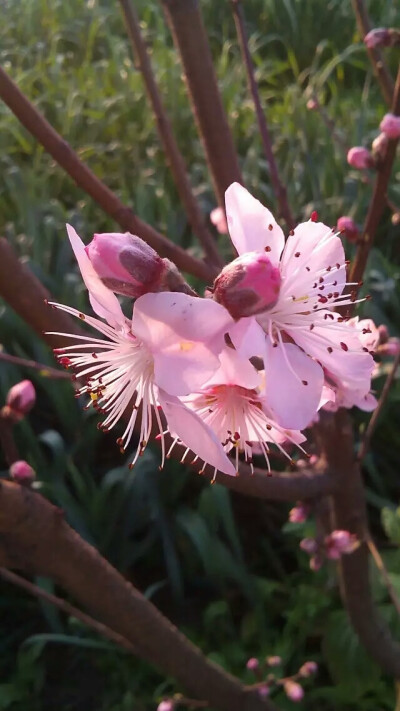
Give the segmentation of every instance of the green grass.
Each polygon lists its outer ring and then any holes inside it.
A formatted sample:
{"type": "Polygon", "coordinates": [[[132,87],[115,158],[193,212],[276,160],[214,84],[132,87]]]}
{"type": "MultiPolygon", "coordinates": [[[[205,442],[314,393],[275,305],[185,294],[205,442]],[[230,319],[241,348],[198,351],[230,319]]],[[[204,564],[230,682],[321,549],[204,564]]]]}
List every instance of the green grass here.
{"type": "MultiPolygon", "coordinates": [[[[298,551],[298,540],[313,531],[310,525],[286,526],[287,508],[233,496],[219,486],[211,487],[173,462],[160,475],[157,450],[151,451],[131,473],[114,445],[114,437],[99,434],[94,416],[83,412],[66,383],[53,383],[37,374],[1,364],[0,394],[23,376],[34,379],[39,399],[33,415],[17,428],[17,442],[38,473],[41,490],[65,510],[68,521],[156,602],[208,655],[250,683],[245,664],[247,657],[280,654],[285,660],[285,673],[294,673],[307,658],[315,658],[322,670],[299,707],[313,711],[363,711],[394,708],[394,687],[364,655],[341,610],[333,570],[310,574],[305,556],[298,551]]],[[[144,219],[193,252],[200,253],[179,201],[160,145],[139,72],[133,63],[117,1],[2,0],[0,32],[0,61],[13,79],[98,176],[144,219]]],[[[318,116],[305,108],[310,90],[315,91],[348,146],[372,141],[385,109],[355,28],[350,5],[340,0],[249,0],[245,4],[252,54],[279,167],[297,219],[307,218],[315,208],[326,223],[334,224],[341,214],[350,214],[362,222],[369,204],[370,190],[346,164],[345,157],[318,116]]],[[[29,711],[127,711],[154,708],[161,696],[179,689],[150,668],[95,638],[87,629],[4,585],[0,602],[0,710],[29,711]]],[[[72,220],[84,238],[116,226],[53,162],[0,103],[0,233],[6,235],[58,300],[83,307],[86,297],[65,237],[65,220],[72,220]]],[[[247,89],[228,1],[201,0],[223,99],[247,185],[272,209],[276,207],[247,89]]],[[[215,204],[210,178],[181,77],[181,68],[157,0],[136,2],[160,87],[196,193],[206,214],[215,204]]],[[[389,550],[380,521],[381,508],[394,510],[398,503],[400,389],[398,381],[380,422],[364,469],[374,535],[384,544],[388,567],[394,575],[400,564],[399,549],[389,550]]],[[[392,225],[387,211],[379,229],[378,246],[372,253],[367,285],[374,298],[362,311],[389,326],[394,336],[400,332],[399,247],[400,228],[392,225]]],[[[7,351],[52,363],[47,347],[3,304],[0,313],[0,341],[7,351]]],[[[376,25],[395,25],[400,16],[393,2],[377,0],[368,4],[376,25]]],[[[374,582],[379,603],[394,629],[398,623],[387,605],[387,596],[378,578],[374,582]]],[[[393,180],[390,197],[400,205],[400,190],[393,180]]],[[[282,709],[292,708],[290,701],[277,697],[282,709]]],[[[356,418],[360,431],[365,427],[366,417],[356,418]]],[[[393,69],[398,55],[387,55],[393,69]]]]}

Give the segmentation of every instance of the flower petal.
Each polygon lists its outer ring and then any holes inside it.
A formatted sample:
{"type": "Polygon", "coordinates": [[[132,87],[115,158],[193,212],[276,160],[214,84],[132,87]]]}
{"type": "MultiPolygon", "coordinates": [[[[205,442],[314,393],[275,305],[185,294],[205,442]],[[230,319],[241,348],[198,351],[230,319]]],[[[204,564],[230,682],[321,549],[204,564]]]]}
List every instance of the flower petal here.
{"type": "Polygon", "coordinates": [[[239,255],[253,251],[263,251],[268,247],[268,256],[273,264],[277,264],[284,245],[284,238],[283,231],[276,222],[271,212],[256,199],[242,186],[238,183],[233,183],[227,190],[225,194],[227,221],[231,239],[239,255]]]}
{"type": "Polygon", "coordinates": [[[229,330],[229,335],[236,349],[241,356],[249,358],[255,356],[263,357],[265,348],[265,335],[263,330],[254,317],[240,318],[229,330]]]}
{"type": "Polygon", "coordinates": [[[154,363],[154,377],[156,384],[171,395],[186,395],[201,388],[212,376],[219,367],[219,359],[207,347],[199,343],[192,343],[190,351],[185,351],[186,342],[182,342],[181,346],[177,345],[175,349],[170,348],[168,352],[159,351],[153,353],[154,363]]]}
{"type": "Polygon", "coordinates": [[[237,351],[227,347],[219,354],[220,367],[212,377],[206,384],[206,388],[215,385],[233,385],[252,390],[260,385],[261,376],[247,358],[241,357],[237,351]]]}

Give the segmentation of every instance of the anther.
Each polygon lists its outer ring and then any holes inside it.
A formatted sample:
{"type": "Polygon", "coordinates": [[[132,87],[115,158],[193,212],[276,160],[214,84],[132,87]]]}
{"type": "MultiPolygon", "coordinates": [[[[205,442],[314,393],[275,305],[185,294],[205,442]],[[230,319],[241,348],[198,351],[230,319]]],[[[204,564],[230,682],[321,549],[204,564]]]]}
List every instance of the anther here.
{"type": "Polygon", "coordinates": [[[312,222],[317,222],[318,220],[318,215],[317,211],[314,210],[311,214],[311,216],[310,218],[312,222]]]}
{"type": "Polygon", "coordinates": [[[340,342],[340,347],[341,345],[342,350],[347,351],[348,351],[348,347],[345,342],[340,342]]]}
{"type": "Polygon", "coordinates": [[[273,226],[274,225],[270,224],[269,223],[268,228],[271,232],[273,230],[273,226]]]}
{"type": "Polygon", "coordinates": [[[293,255],[297,258],[300,256],[300,252],[297,252],[293,255]]]}
{"type": "Polygon", "coordinates": [[[332,353],[333,352],[333,348],[329,346],[327,348],[328,353],[332,353]]]}
{"type": "Polygon", "coordinates": [[[271,247],[267,245],[264,249],[265,252],[269,252],[271,251],[271,247]]]}

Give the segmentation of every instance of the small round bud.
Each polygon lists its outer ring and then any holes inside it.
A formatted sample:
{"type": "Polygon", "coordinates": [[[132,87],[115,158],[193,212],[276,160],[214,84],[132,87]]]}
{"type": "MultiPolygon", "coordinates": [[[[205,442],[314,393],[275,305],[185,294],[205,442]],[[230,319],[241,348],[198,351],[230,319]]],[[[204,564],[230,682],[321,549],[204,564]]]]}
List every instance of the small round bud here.
{"type": "Polygon", "coordinates": [[[384,356],[392,357],[396,357],[400,350],[400,339],[395,337],[391,337],[387,342],[382,344],[379,348],[379,355],[384,356]]]}
{"type": "Polygon", "coordinates": [[[387,113],[383,118],[380,124],[380,130],[390,139],[396,139],[400,137],[400,117],[390,113],[387,113]]]}
{"type": "Polygon", "coordinates": [[[260,313],[273,306],[276,302],[279,294],[281,279],[279,268],[273,265],[267,255],[259,252],[248,252],[235,259],[223,269],[214,282],[214,299],[223,305],[229,312],[233,318],[240,318],[260,313]]]}
{"type": "Polygon", "coordinates": [[[273,655],[271,656],[266,657],[266,662],[268,666],[273,667],[279,666],[282,662],[281,656],[273,655]]]}
{"type": "Polygon", "coordinates": [[[312,555],[317,552],[318,548],[318,544],[315,538],[306,538],[301,540],[299,545],[301,549],[301,550],[305,551],[308,555],[312,555]]]}
{"type": "Polygon", "coordinates": [[[313,661],[306,661],[300,668],[298,673],[301,677],[305,678],[309,677],[317,672],[318,668],[318,665],[313,661]]]}
{"type": "Polygon", "coordinates": [[[371,153],[366,148],[362,147],[352,147],[347,154],[347,161],[349,165],[359,170],[363,170],[374,166],[373,159],[371,153]]]}
{"type": "Polygon", "coordinates": [[[398,226],[400,223],[400,212],[396,212],[392,214],[391,221],[394,226],[398,226]]]}
{"type": "Polygon", "coordinates": [[[259,661],[255,658],[249,658],[246,664],[246,668],[249,670],[254,671],[259,668],[259,661]]]}
{"type": "Polygon", "coordinates": [[[373,141],[371,146],[372,150],[372,154],[374,158],[378,159],[382,159],[385,153],[389,140],[388,136],[382,131],[373,141]]]}
{"type": "Polygon", "coordinates": [[[228,234],[228,229],[226,217],[224,209],[219,206],[211,211],[210,215],[210,219],[212,223],[220,234],[228,234]]]}
{"type": "Polygon", "coordinates": [[[34,386],[30,380],[23,380],[12,387],[8,392],[6,398],[6,415],[16,422],[22,419],[31,410],[35,403],[36,399],[36,394],[34,386]]]}
{"type": "Polygon", "coordinates": [[[310,511],[310,506],[302,502],[297,502],[296,506],[290,510],[289,515],[289,521],[292,523],[304,523],[307,519],[309,515],[310,511]]]}
{"type": "Polygon", "coordinates": [[[310,98],[307,102],[306,106],[308,110],[312,111],[317,109],[318,107],[318,103],[316,99],[314,98],[310,98]]]}
{"type": "Polygon", "coordinates": [[[286,694],[289,699],[295,702],[298,702],[302,700],[304,696],[304,691],[302,687],[296,682],[291,679],[289,679],[284,682],[283,687],[286,694]]]}
{"type": "Polygon", "coordinates": [[[364,38],[364,43],[368,49],[373,49],[377,47],[385,47],[390,46],[391,42],[391,36],[389,30],[386,28],[375,28],[366,34],[364,38]]]}
{"type": "Polygon", "coordinates": [[[35,477],[35,473],[33,469],[26,461],[22,460],[18,460],[12,464],[9,470],[10,477],[17,483],[23,485],[30,485],[34,481],[35,477]]]}
{"type": "Polygon", "coordinates": [[[269,696],[270,692],[270,687],[267,685],[269,684],[263,684],[256,688],[259,694],[262,698],[265,698],[269,696]]]}
{"type": "Polygon", "coordinates": [[[350,242],[356,242],[359,236],[359,230],[356,223],[351,217],[347,216],[341,216],[337,222],[337,230],[343,234],[350,242]]]}
{"type": "Polygon", "coordinates": [[[379,342],[380,345],[387,343],[389,339],[389,331],[386,325],[382,324],[378,326],[379,342]]]}
{"type": "Polygon", "coordinates": [[[323,564],[323,559],[321,555],[320,554],[316,554],[316,555],[311,556],[309,563],[310,569],[314,572],[319,571],[323,564]]]}
{"type": "Polygon", "coordinates": [[[174,700],[170,699],[163,699],[165,700],[161,701],[157,708],[157,711],[173,711],[175,706],[174,700]]]}
{"type": "Polygon", "coordinates": [[[339,559],[342,554],[348,554],[353,552],[359,547],[360,543],[355,534],[351,534],[349,531],[343,530],[335,530],[325,538],[325,550],[327,558],[336,560],[339,559]]]}

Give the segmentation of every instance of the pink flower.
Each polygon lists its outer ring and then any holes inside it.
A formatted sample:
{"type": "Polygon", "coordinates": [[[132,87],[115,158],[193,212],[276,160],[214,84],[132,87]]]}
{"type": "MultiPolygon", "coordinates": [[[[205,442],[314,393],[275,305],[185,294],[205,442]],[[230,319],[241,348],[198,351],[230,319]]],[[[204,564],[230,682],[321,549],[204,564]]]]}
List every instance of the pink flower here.
{"type": "Polygon", "coordinates": [[[373,159],[371,153],[366,148],[362,147],[352,147],[347,154],[347,161],[349,165],[359,170],[362,170],[373,167],[373,159]]]}
{"type": "Polygon", "coordinates": [[[383,118],[380,124],[380,130],[390,139],[396,139],[400,137],[400,117],[390,113],[387,113],[383,118]]]}
{"type": "Polygon", "coordinates": [[[360,543],[355,534],[351,534],[349,531],[341,530],[335,530],[325,538],[325,550],[327,558],[332,559],[339,559],[342,554],[348,554],[354,552],[359,547],[360,543]]]}
{"type": "MultiPolygon", "coordinates": [[[[250,252],[267,255],[272,267],[280,269],[280,288],[274,304],[255,316],[240,318],[229,332],[234,345],[242,357],[258,356],[264,359],[265,375],[264,395],[271,415],[282,427],[299,430],[309,425],[321,404],[326,370],[338,381],[364,392],[369,393],[373,359],[363,348],[355,328],[349,328],[345,320],[330,310],[337,305],[351,303],[351,295],[342,293],[346,285],[346,266],[343,246],[339,237],[322,223],[311,221],[298,225],[285,243],[283,233],[270,212],[243,187],[235,183],[226,191],[226,204],[230,236],[240,256],[250,252]]],[[[272,268],[266,273],[273,275],[272,268]]],[[[223,298],[218,290],[218,299],[223,298]]]]}
{"type": "Polygon", "coordinates": [[[136,300],[131,321],[125,317],[115,295],[109,291],[94,273],[80,238],[74,233],[71,240],[96,314],[106,319],[108,323],[80,313],[71,307],[55,304],[58,308],[79,317],[102,334],[102,339],[58,333],[74,340],[73,345],[54,350],[61,364],[74,368],[78,377],[86,379],[86,384],[77,392],[90,395],[91,402],[98,411],[107,415],[101,427],[108,431],[114,427],[126,410],[131,412],[123,434],[117,441],[124,451],[132,437],[139,409],[141,413],[139,444],[131,466],[144,451],[151,433],[154,416],[161,434],[163,458],[165,453],[164,432],[157,405],[162,407],[175,441],[179,440],[199,458],[215,468],[232,475],[235,471],[213,431],[177,398],[203,385],[219,367],[218,354],[224,346],[224,334],[232,322],[225,309],[211,300],[196,298],[180,293],[145,294],[136,300]]]}
{"type": "Polygon", "coordinates": [[[222,207],[217,207],[211,211],[210,215],[210,219],[212,223],[220,234],[227,234],[228,230],[225,212],[222,207]]]}
{"type": "Polygon", "coordinates": [[[259,668],[259,661],[255,658],[249,658],[246,664],[246,668],[249,670],[254,671],[259,668]]]}
{"type": "Polygon", "coordinates": [[[318,669],[318,665],[313,661],[306,661],[300,668],[298,673],[301,677],[306,678],[310,677],[311,676],[316,673],[318,669]]]}
{"type": "Polygon", "coordinates": [[[304,523],[307,519],[310,513],[310,506],[302,502],[297,502],[296,506],[290,510],[289,515],[289,521],[292,523],[304,523]]]}
{"type": "Polygon", "coordinates": [[[171,699],[163,699],[165,700],[161,701],[157,708],[157,711],[173,711],[175,707],[175,702],[171,699]]]}
{"type": "Polygon", "coordinates": [[[302,700],[304,696],[304,691],[302,687],[296,682],[291,679],[287,679],[289,680],[284,681],[283,686],[285,692],[288,698],[294,702],[298,702],[302,700]]]}
{"type": "Polygon", "coordinates": [[[266,661],[267,665],[271,667],[275,667],[279,666],[282,662],[282,658],[281,657],[276,655],[274,655],[266,657],[266,661]]]}
{"type": "Polygon", "coordinates": [[[22,460],[18,460],[13,463],[10,468],[9,473],[11,478],[17,483],[23,485],[28,485],[32,483],[35,478],[35,473],[33,469],[26,461],[22,460]]]}
{"type": "Polygon", "coordinates": [[[390,45],[391,41],[391,34],[387,28],[375,28],[366,34],[364,38],[364,42],[368,49],[373,49],[377,47],[383,46],[385,47],[390,45]]]}
{"type": "Polygon", "coordinates": [[[94,235],[93,239],[85,249],[87,255],[95,271],[102,281],[104,285],[112,291],[135,298],[149,292],[159,292],[163,275],[167,268],[163,260],[148,244],[138,237],[128,233],[104,233],[94,235]]]}
{"type": "Polygon", "coordinates": [[[30,380],[23,380],[12,387],[8,392],[6,398],[6,414],[16,422],[21,420],[34,406],[36,399],[36,394],[34,386],[30,380]]]}
{"type": "Polygon", "coordinates": [[[338,219],[337,224],[337,230],[341,233],[351,242],[356,242],[359,236],[359,230],[357,225],[351,217],[347,216],[343,216],[338,219]]]}

